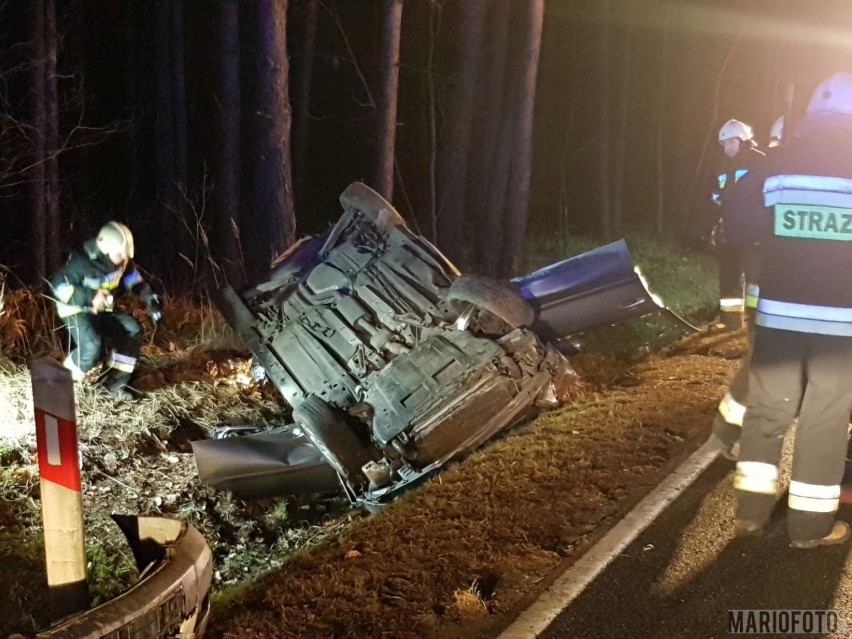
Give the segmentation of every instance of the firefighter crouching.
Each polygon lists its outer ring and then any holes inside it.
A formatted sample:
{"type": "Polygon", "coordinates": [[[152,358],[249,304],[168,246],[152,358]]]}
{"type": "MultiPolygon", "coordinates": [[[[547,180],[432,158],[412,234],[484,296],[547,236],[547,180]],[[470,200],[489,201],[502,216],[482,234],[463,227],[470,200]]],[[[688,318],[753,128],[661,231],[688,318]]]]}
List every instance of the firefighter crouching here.
{"type": "Polygon", "coordinates": [[[806,113],[783,147],[768,156],[762,174],[762,193],[752,201],[752,214],[738,217],[738,224],[761,237],[762,264],[754,346],[749,377],[748,398],[734,483],[737,499],[736,534],[759,535],[769,519],[776,497],[783,441],[786,431],[798,415],[787,515],[788,534],[793,548],[809,548],[846,542],[850,534],[848,523],[835,520],[844,468],[852,388],[852,280],[844,275],[852,271],[852,120],[852,75],[838,72],[815,90],[806,113]]]}
{"type": "Polygon", "coordinates": [[[115,297],[125,291],[131,291],[142,300],[154,324],[161,318],[162,310],[159,300],[133,264],[134,244],[131,231],[123,224],[111,220],[101,228],[96,238],[86,241],[79,251],[72,252],[67,261],[50,280],[57,312],[68,332],[72,347],[63,364],[70,369],[75,380],[81,380],[83,376],[99,363],[104,364],[104,370],[97,383],[118,398],[126,400],[134,397],[128,387],[142,342],[142,330],[138,322],[128,314],[114,310],[115,297]]]}

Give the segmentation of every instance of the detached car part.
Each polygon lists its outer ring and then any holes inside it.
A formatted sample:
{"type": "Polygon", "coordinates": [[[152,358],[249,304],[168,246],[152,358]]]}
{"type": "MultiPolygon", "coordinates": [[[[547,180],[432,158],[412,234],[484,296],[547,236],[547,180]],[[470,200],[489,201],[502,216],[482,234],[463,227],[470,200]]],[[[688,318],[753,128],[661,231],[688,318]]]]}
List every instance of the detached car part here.
{"type": "Polygon", "coordinates": [[[293,408],[294,425],[266,434],[193,443],[200,480],[248,497],[327,491],[330,473],[305,446],[317,451],[351,501],[369,507],[381,505],[453,459],[471,451],[503,429],[553,400],[555,388],[577,379],[561,352],[541,340],[538,330],[551,341],[565,332],[617,321],[659,309],[635,273],[623,243],[584,259],[567,260],[504,285],[480,275],[463,274],[427,240],[411,232],[390,204],[362,183],[351,184],[340,197],[344,215],[326,233],[300,241],[278,260],[267,278],[238,292],[229,286],[219,291],[216,304],[266,372],[267,378],[293,408]]]}
{"type": "Polygon", "coordinates": [[[212,576],[212,552],[202,536],[194,527],[173,519],[114,515],[114,519],[125,534],[131,547],[140,575],[139,581],[129,590],[99,606],[61,620],[49,629],[36,635],[36,639],[117,639],[127,637],[169,638],[173,637],[198,638],[202,637],[207,625],[210,607],[208,593],[212,576]]]}

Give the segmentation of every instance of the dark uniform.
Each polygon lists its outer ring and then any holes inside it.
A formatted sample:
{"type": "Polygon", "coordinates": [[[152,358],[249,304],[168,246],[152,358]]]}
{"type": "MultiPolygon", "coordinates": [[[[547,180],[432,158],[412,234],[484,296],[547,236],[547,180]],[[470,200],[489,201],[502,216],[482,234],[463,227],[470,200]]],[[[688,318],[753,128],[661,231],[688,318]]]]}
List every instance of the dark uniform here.
{"type": "Polygon", "coordinates": [[[113,296],[129,290],[142,300],[154,320],[159,319],[159,301],[131,261],[117,266],[99,249],[94,239],[85,242],[81,250],[72,253],[67,261],[50,280],[58,314],[67,330],[73,345],[65,364],[75,372],[85,373],[102,361],[107,369],[99,382],[109,391],[117,392],[126,386],[134,369],[142,342],[141,327],[135,319],[126,313],[115,311],[111,297],[104,311],[96,312],[92,304],[98,290],[106,290],[113,296]]]}
{"type": "MultiPolygon", "coordinates": [[[[751,214],[738,216],[733,225],[743,241],[760,240],[762,264],[755,336],[739,460],[733,483],[738,498],[737,527],[740,533],[760,532],[769,518],[778,489],[778,471],[784,435],[798,415],[798,421],[789,496],[788,531],[793,547],[805,548],[846,540],[849,528],[835,520],[844,468],[850,407],[852,402],[852,281],[846,275],[852,271],[852,156],[852,116],[810,111],[787,144],[769,156],[763,169],[762,194],[756,196],[751,214]]],[[[852,97],[852,76],[847,76],[849,92],[852,97]]],[[[821,93],[824,102],[832,93],[827,89],[821,93]]]]}
{"type": "MultiPolygon", "coordinates": [[[[760,293],[759,280],[761,262],[760,239],[757,235],[757,228],[742,229],[742,218],[757,214],[762,220],[766,218],[765,209],[755,210],[753,203],[762,201],[762,187],[765,176],[759,164],[757,169],[744,176],[726,202],[727,214],[725,224],[730,251],[738,256],[745,280],[745,295],[743,301],[747,322],[748,350],[726,393],[719,404],[712,428],[711,440],[720,448],[722,455],[734,461],[738,456],[737,445],[739,441],[748,397],[748,376],[753,347],[755,329],[754,320],[760,293]]],[[[765,235],[765,229],[760,228],[761,234],[765,235]]],[[[761,227],[758,219],[755,226],[761,227]]]]}
{"type": "Polygon", "coordinates": [[[714,187],[711,194],[713,206],[710,223],[713,247],[717,257],[719,273],[719,308],[721,321],[727,325],[741,325],[740,318],[749,297],[756,302],[755,292],[751,286],[750,295],[744,295],[744,278],[746,285],[756,283],[756,271],[759,262],[753,252],[748,251],[744,246],[732,240],[728,227],[727,212],[730,200],[739,188],[739,184],[751,171],[758,169],[765,155],[749,142],[741,142],[745,147],[733,159],[724,154],[714,174],[714,187]]]}

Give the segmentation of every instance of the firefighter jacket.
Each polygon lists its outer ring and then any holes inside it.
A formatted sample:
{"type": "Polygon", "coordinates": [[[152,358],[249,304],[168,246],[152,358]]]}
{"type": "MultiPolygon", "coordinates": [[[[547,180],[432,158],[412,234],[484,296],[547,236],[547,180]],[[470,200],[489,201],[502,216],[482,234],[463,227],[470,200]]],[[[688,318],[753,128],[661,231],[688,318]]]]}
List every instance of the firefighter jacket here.
{"type": "Polygon", "coordinates": [[[711,194],[711,201],[717,205],[724,206],[728,194],[732,191],[732,187],[748,174],[750,170],[759,165],[765,154],[754,146],[750,146],[731,158],[724,154],[714,174],[715,181],[711,194]]]}
{"type": "Polygon", "coordinates": [[[757,308],[756,324],[764,327],[798,332],[852,337],[852,233],[852,122],[847,118],[824,119],[806,122],[788,142],[768,156],[755,180],[749,179],[737,194],[728,211],[730,233],[741,244],[761,243],[762,267],[759,281],[760,297],[757,308]]]}
{"type": "Polygon", "coordinates": [[[697,228],[692,229],[696,236],[702,238],[703,244],[717,249],[727,245],[728,235],[726,213],[730,199],[739,191],[741,181],[752,172],[760,167],[765,156],[763,152],[750,145],[731,159],[724,153],[712,173],[710,195],[700,207],[700,218],[697,222],[697,228]]]}
{"type": "MultiPolygon", "coordinates": [[[[99,289],[104,289],[114,294],[130,291],[137,295],[148,307],[156,299],[150,287],[143,279],[132,261],[116,266],[97,247],[94,239],[83,243],[82,249],[71,253],[65,265],[58,270],[50,280],[58,315],[63,318],[80,313],[92,312],[93,299],[99,289]]],[[[114,303],[110,302],[103,312],[112,312],[114,303]]]]}

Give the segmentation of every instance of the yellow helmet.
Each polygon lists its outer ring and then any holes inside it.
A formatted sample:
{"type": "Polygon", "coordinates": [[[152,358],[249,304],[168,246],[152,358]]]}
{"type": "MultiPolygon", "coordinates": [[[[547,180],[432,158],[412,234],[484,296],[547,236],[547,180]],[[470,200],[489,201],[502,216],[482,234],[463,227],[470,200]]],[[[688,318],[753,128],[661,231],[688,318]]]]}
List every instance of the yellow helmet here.
{"type": "Polygon", "coordinates": [[[132,234],[128,227],[121,223],[114,221],[109,221],[100,230],[96,240],[96,244],[99,250],[104,254],[108,254],[120,251],[124,253],[128,259],[132,259],[134,255],[134,242],[132,234]]]}

